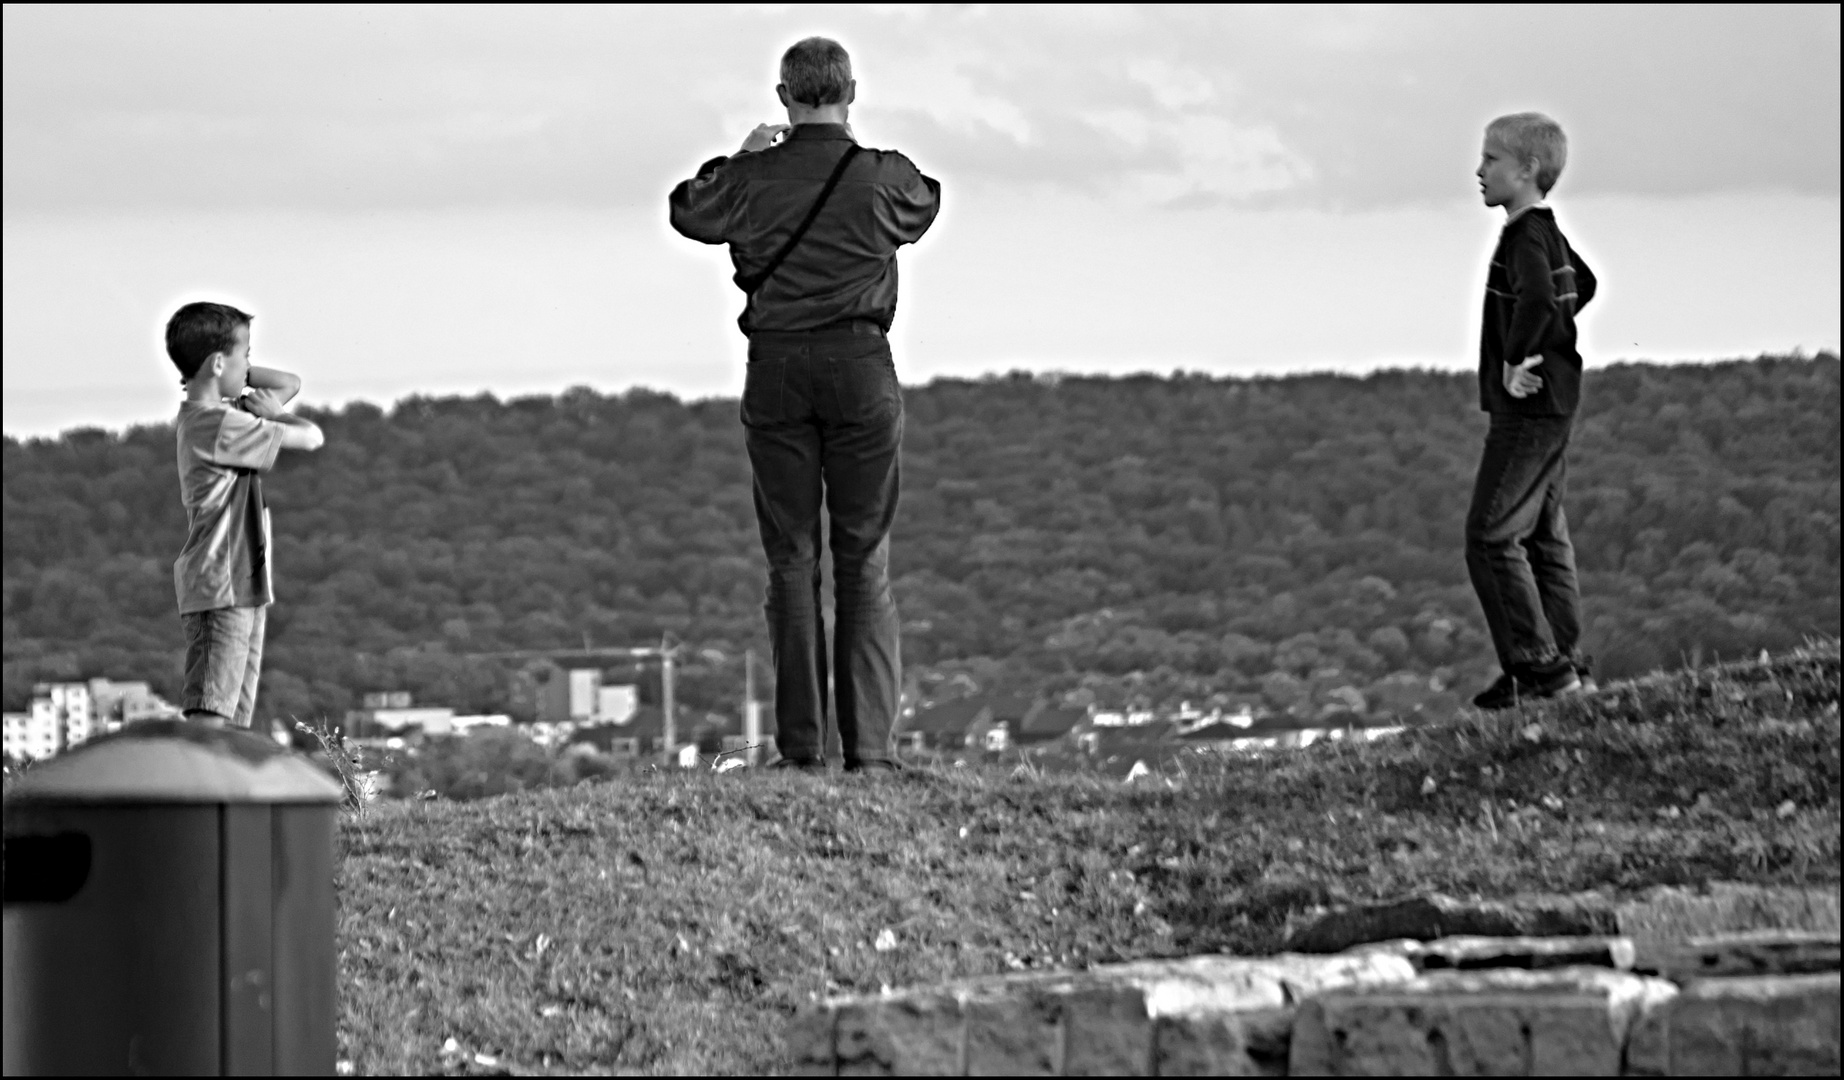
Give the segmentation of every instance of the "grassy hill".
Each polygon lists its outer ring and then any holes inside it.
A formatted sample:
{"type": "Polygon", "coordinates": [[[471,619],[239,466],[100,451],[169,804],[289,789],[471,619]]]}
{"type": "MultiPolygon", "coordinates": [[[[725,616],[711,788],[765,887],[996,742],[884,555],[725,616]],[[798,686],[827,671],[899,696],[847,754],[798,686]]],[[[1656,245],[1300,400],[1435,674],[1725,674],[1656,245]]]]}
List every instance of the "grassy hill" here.
{"type": "Polygon", "coordinates": [[[1191,756],[1132,783],[1088,775],[1037,775],[1025,766],[913,772],[890,780],[680,772],[474,802],[394,803],[343,824],[340,878],[341,1056],[362,1073],[473,1071],[748,1073],[782,1069],[779,1038],[786,1017],[815,996],[1004,971],[1206,951],[1275,952],[1287,927],[1320,906],[1431,890],[1490,896],[1724,881],[1836,885],[1839,874],[1839,650],[1835,640],[1759,661],[1655,675],[1551,706],[1488,717],[1469,714],[1373,744],[1325,744],[1261,759],[1191,756]]]}

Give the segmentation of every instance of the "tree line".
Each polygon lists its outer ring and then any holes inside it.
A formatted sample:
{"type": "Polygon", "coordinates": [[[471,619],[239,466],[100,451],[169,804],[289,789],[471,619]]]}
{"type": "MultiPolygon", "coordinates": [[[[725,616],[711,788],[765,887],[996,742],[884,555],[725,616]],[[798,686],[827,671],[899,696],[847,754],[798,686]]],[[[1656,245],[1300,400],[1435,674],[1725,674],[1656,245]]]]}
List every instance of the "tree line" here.
{"type": "MultiPolygon", "coordinates": [[[[902,502],[891,561],[913,689],[927,698],[989,689],[1113,707],[1252,705],[1304,714],[1335,707],[1375,712],[1447,705],[1495,666],[1460,555],[1461,525],[1484,426],[1471,374],[1397,369],[1361,377],[1309,375],[1278,378],[1006,376],[941,380],[908,389],[902,502]]],[[[520,711],[509,666],[479,653],[684,641],[680,701],[695,710],[735,712],[745,648],[768,655],[761,611],[764,577],[734,399],[687,401],[645,389],[609,396],[580,387],[552,397],[409,397],[387,410],[365,403],[305,412],[327,431],[323,452],[284,456],[265,488],[276,524],[276,580],[261,711],[279,716],[340,715],[368,690],[399,689],[467,711],[520,711]]],[[[1839,371],[1835,355],[1669,366],[1622,364],[1590,371],[1574,442],[1567,505],[1582,574],[1590,648],[1605,678],[1839,633],[1839,371]]],[[[73,432],[52,439],[4,439],[4,707],[21,709],[35,681],[100,675],[143,679],[176,696],[182,647],[169,570],[185,534],[169,424],[73,432]]],[[[635,670],[645,701],[658,697],[654,674],[635,670]]]]}

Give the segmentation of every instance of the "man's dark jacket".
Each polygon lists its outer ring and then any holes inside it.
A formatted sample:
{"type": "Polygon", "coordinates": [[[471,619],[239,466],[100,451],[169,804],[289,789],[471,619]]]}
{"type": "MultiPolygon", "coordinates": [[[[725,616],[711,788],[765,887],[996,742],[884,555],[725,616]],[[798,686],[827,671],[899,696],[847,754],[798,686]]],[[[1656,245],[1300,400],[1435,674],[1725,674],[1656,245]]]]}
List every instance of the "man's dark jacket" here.
{"type": "Polygon", "coordinates": [[[1532,415],[1572,415],[1579,405],[1583,364],[1577,345],[1576,315],[1594,296],[1597,281],[1583,259],[1567,244],[1549,207],[1533,206],[1505,225],[1489,269],[1482,324],[1479,371],[1480,407],[1487,412],[1532,415]],[[1532,370],[1544,381],[1540,390],[1521,399],[1512,397],[1503,383],[1503,365],[1520,363],[1531,355],[1542,355],[1545,361],[1532,370]]]}
{"type": "MultiPolygon", "coordinates": [[[[887,332],[894,318],[898,292],[897,247],[918,240],[933,222],[939,207],[940,184],[924,175],[900,152],[865,149],[851,162],[818,218],[780,267],[748,300],[739,321],[742,332],[807,330],[855,321],[874,322],[887,332]]],[[[836,164],[854,140],[844,124],[807,124],[794,127],[780,145],[705,162],[695,177],[676,186],[669,198],[670,222],[682,235],[709,244],[729,244],[738,284],[762,269],[807,213],[836,164]]]]}

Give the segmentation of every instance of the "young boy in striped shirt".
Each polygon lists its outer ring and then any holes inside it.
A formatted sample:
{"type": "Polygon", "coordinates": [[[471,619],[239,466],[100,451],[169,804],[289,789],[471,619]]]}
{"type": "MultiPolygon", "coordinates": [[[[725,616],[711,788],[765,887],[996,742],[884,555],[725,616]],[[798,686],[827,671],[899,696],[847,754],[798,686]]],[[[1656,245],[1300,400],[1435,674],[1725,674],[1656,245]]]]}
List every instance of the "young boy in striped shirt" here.
{"type": "Polygon", "coordinates": [[[1558,123],[1540,113],[1520,113],[1497,118],[1487,127],[1478,175],[1483,203],[1505,209],[1507,219],[1492,258],[1484,303],[1479,370],[1480,405],[1491,419],[1466,523],[1466,566],[1483,609],[1501,668],[1501,676],[1473,701],[1484,710],[1580,691],[1588,666],[1580,651],[1581,615],[1575,559],[1563,509],[1569,438],[1580,399],[1583,362],[1577,349],[1576,316],[1595,294],[1596,278],[1568,244],[1544,200],[1566,163],[1566,139],[1558,123]]]}
{"type": "Polygon", "coordinates": [[[177,310],[166,327],[166,350],[182,377],[185,393],[176,422],[177,463],[188,524],[188,538],[174,566],[174,584],[186,640],[185,673],[180,705],[187,719],[223,726],[252,727],[265,637],[266,609],[273,599],[270,520],[262,495],[260,474],[273,468],[280,450],[316,451],[323,443],[320,427],[284,409],[301,387],[296,375],[250,364],[250,315],[222,303],[191,303],[177,310]]]}

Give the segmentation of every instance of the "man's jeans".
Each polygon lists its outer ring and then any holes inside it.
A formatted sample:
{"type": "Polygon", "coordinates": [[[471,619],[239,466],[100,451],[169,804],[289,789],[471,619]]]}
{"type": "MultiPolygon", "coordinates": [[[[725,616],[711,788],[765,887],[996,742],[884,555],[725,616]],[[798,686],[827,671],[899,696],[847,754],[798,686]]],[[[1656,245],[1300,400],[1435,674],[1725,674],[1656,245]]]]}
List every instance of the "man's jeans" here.
{"type": "Polygon", "coordinates": [[[766,608],[776,672],[775,713],[777,750],[784,758],[822,759],[831,700],[836,699],[837,726],[845,765],[891,760],[890,740],[901,684],[898,618],[888,578],[889,534],[897,508],[903,407],[889,346],[880,332],[758,333],[752,337],[741,415],[754,476],[754,502],[770,573],[766,608]],[[829,515],[836,618],[830,691],[825,630],[820,601],[821,504],[829,515]]]}
{"type": "Polygon", "coordinates": [[[1571,433],[1571,417],[1492,414],[1466,525],[1466,564],[1480,600],[1502,670],[1544,664],[1561,657],[1579,661],[1580,601],[1574,553],[1563,509],[1566,481],[1566,453],[1571,433]]]}

